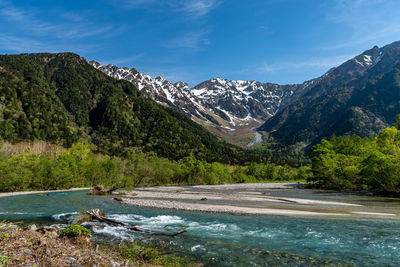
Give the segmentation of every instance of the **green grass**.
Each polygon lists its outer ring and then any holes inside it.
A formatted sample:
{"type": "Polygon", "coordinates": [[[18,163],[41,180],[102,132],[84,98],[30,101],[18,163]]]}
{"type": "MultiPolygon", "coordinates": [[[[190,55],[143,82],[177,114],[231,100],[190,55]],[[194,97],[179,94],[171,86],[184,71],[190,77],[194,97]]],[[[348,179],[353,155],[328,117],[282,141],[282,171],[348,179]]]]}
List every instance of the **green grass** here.
{"type": "Polygon", "coordinates": [[[60,232],[60,237],[66,237],[70,238],[82,236],[82,235],[84,236],[91,237],[91,231],[83,226],[74,224],[68,225],[65,229],[60,232]]]}
{"type": "Polygon", "coordinates": [[[9,258],[6,256],[2,254],[0,254],[0,267],[5,266],[8,264],[9,258]]]}
{"type": "Polygon", "coordinates": [[[191,258],[178,256],[170,252],[166,249],[161,247],[154,247],[151,245],[144,242],[138,241],[132,242],[127,242],[120,246],[115,248],[120,257],[130,261],[130,263],[142,263],[143,265],[150,264],[172,267],[199,266],[202,264],[197,263],[191,258]]]}

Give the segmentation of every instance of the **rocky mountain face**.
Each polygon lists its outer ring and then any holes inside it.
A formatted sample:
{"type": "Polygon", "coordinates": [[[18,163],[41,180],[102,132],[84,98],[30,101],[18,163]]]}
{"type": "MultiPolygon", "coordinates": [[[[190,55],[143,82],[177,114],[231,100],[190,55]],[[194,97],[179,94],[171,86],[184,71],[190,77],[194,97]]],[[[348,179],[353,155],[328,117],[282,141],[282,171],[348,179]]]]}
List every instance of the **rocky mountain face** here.
{"type": "Polygon", "coordinates": [[[248,136],[257,130],[266,132],[269,139],[276,144],[306,148],[324,138],[335,134],[339,135],[356,134],[363,136],[375,135],[384,128],[392,124],[396,114],[400,113],[400,42],[396,42],[381,48],[376,46],[351,59],[320,77],[300,84],[282,85],[252,81],[234,81],[218,78],[205,81],[192,88],[183,82],[173,83],[161,77],[153,78],[134,69],[122,68],[111,65],[103,66],[93,60],[90,64],[113,78],[129,80],[146,96],[161,104],[167,105],[188,115],[212,132],[220,135],[232,142],[238,144],[250,143],[248,136]],[[247,137],[243,139],[229,139],[233,136],[247,137]]]}
{"type": "Polygon", "coordinates": [[[266,131],[276,142],[287,145],[300,145],[306,147],[318,142],[323,138],[329,137],[333,134],[340,135],[356,134],[362,136],[369,136],[377,133],[394,122],[396,114],[400,113],[400,42],[396,42],[381,48],[376,46],[349,60],[338,67],[332,69],[321,78],[318,83],[311,88],[303,95],[268,119],[265,124],[261,126],[260,130],[266,131]]]}
{"type": "Polygon", "coordinates": [[[160,76],[155,78],[139,72],[135,69],[126,68],[109,65],[104,66],[95,61],[91,61],[90,64],[113,78],[127,80],[131,82],[146,96],[161,104],[166,105],[186,114],[196,121],[202,124],[215,133],[228,133],[229,135],[248,134],[275,114],[281,109],[289,104],[305,93],[309,88],[318,83],[319,79],[308,81],[302,84],[282,85],[270,83],[263,83],[255,81],[231,81],[219,78],[215,78],[201,83],[193,88],[189,88],[188,84],[183,82],[173,83],[160,76]]]}

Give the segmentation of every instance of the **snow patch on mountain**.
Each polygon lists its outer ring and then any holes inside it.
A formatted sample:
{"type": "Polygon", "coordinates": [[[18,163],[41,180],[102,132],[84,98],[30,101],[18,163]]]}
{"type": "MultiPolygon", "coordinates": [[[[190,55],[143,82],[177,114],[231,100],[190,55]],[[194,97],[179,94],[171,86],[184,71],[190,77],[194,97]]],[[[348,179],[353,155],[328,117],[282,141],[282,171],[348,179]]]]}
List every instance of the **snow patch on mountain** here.
{"type": "Polygon", "coordinates": [[[229,80],[221,78],[214,78],[203,82],[193,88],[189,88],[188,83],[180,82],[173,83],[160,76],[154,78],[149,75],[140,72],[135,69],[131,69],[124,67],[118,67],[111,64],[105,66],[95,61],[90,61],[89,63],[106,74],[117,79],[123,79],[131,82],[147,97],[152,99],[160,104],[168,106],[178,110],[186,114],[196,120],[202,121],[225,132],[235,131],[239,127],[246,127],[251,124],[254,129],[254,123],[259,126],[282,108],[290,103],[306,92],[309,87],[314,86],[318,79],[308,81],[302,84],[285,85],[281,85],[270,83],[262,83],[257,81],[233,80],[229,80]]]}

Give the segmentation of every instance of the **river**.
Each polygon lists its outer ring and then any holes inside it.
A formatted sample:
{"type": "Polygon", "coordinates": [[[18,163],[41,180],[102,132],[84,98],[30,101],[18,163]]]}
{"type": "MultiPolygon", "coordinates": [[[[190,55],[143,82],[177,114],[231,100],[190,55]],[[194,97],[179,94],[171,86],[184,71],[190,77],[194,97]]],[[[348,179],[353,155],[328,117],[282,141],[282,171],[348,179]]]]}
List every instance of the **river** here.
{"type": "MultiPolygon", "coordinates": [[[[145,228],[158,231],[176,231],[186,226],[187,232],[175,238],[163,237],[162,241],[174,252],[192,256],[207,266],[268,266],[273,265],[306,266],[312,265],[317,266],[341,265],[352,266],[398,266],[400,262],[400,221],[398,216],[388,218],[336,217],[305,217],[297,216],[247,215],[246,216],[141,208],[118,203],[107,197],[90,196],[85,192],[70,192],[17,196],[0,198],[0,220],[23,221],[27,223],[66,224],[71,222],[75,214],[91,208],[98,208],[107,213],[109,217],[145,228]]],[[[399,213],[400,201],[395,199],[366,197],[332,193],[321,194],[310,190],[301,192],[303,199],[306,191],[311,197],[332,199],[370,206],[374,212],[381,211],[399,213]]],[[[140,239],[150,240],[156,237],[140,233],[127,231],[125,229],[90,223],[86,225],[92,228],[95,238],[115,241],[140,239]]]]}
{"type": "Polygon", "coordinates": [[[261,133],[257,131],[255,131],[255,137],[254,141],[253,141],[246,146],[250,147],[261,143],[263,142],[262,136],[263,137],[261,133]]]}

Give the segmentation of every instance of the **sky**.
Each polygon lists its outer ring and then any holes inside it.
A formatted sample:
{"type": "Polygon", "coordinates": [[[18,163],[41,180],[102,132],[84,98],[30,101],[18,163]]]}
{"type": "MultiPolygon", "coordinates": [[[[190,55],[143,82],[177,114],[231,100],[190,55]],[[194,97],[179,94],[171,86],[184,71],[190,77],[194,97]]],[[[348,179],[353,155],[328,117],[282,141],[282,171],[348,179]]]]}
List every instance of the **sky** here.
{"type": "Polygon", "coordinates": [[[45,0],[40,1],[30,0],[0,0],[0,54],[15,54],[37,52],[74,52],[90,60],[96,60],[103,64],[131,67],[153,76],[162,76],[174,82],[183,81],[193,86],[205,80],[218,77],[234,80],[253,80],[283,84],[298,83],[320,76],[330,69],[376,45],[381,46],[400,40],[400,1],[396,0],[204,0],[72,0],[63,1],[45,0]]]}

